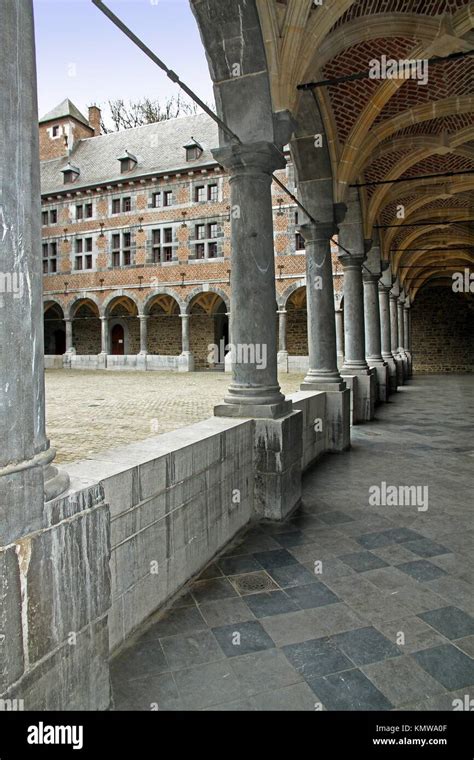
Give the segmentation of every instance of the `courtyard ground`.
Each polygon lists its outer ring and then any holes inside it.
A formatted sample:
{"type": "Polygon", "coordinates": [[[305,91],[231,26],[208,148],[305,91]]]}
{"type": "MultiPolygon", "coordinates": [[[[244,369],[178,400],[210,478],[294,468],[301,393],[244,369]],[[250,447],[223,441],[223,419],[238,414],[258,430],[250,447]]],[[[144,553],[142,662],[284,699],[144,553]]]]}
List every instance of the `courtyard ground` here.
{"type": "MultiPolygon", "coordinates": [[[[47,434],[57,451],[56,464],[82,460],[91,454],[175,430],[212,416],[214,406],[222,401],[231,378],[230,374],[214,372],[177,373],[163,372],[132,372],[47,370],[46,375],[46,400],[47,434]]],[[[297,392],[304,375],[284,374],[279,378],[284,393],[297,392]]]]}
{"type": "Polygon", "coordinates": [[[465,709],[474,688],[474,597],[472,489],[474,399],[472,377],[416,377],[377,411],[379,420],[354,428],[351,452],[327,456],[305,475],[302,507],[283,524],[263,523],[240,535],[183,593],[169,611],[155,615],[112,662],[115,710],[442,710],[465,709]],[[369,488],[386,485],[418,485],[429,498],[410,506],[369,505],[369,488]]]}

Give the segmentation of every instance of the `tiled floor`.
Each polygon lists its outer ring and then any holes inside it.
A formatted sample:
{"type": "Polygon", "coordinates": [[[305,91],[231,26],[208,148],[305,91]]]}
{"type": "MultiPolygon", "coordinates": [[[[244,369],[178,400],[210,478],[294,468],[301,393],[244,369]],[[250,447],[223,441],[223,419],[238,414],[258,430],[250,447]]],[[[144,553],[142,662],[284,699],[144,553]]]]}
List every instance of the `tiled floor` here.
{"type": "Polygon", "coordinates": [[[305,477],[303,506],[284,525],[263,524],[238,537],[232,546],[210,566],[164,617],[158,619],[112,662],[116,710],[371,710],[415,709],[452,710],[453,698],[474,697],[474,572],[471,559],[474,542],[472,483],[474,472],[474,441],[472,435],[474,411],[473,379],[466,377],[419,377],[378,410],[378,420],[353,430],[353,447],[350,453],[326,457],[305,477]],[[425,512],[415,506],[368,506],[370,486],[386,484],[428,486],[429,502],[425,512]]]}

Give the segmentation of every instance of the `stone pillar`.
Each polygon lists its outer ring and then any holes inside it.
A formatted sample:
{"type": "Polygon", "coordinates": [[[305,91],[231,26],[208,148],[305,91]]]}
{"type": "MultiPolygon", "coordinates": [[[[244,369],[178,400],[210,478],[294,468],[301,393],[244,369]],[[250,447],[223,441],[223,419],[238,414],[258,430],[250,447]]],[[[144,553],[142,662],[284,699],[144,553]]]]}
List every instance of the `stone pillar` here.
{"type": "Polygon", "coordinates": [[[340,308],[335,310],[336,332],[337,355],[338,359],[338,367],[342,367],[344,362],[344,310],[340,308]]]}
{"type": "Polygon", "coordinates": [[[340,451],[347,449],[350,444],[350,393],[338,370],[332,263],[330,239],[337,231],[333,223],[323,224],[308,223],[299,227],[305,239],[306,261],[308,335],[309,361],[309,370],[301,386],[302,391],[324,390],[328,393],[327,400],[330,407],[328,411],[328,421],[330,437],[329,450],[340,451]]]}
{"type": "MultiPolygon", "coordinates": [[[[352,418],[354,423],[366,421],[373,419],[375,411],[376,382],[375,371],[369,368],[365,355],[364,297],[363,299],[362,266],[365,256],[359,253],[350,255],[341,250],[339,257],[344,269],[344,343],[345,349],[344,363],[340,373],[352,390],[352,418]]],[[[344,247],[350,249],[346,241],[347,237],[343,233],[343,225],[341,225],[339,238],[344,247]]]]}
{"type": "Polygon", "coordinates": [[[101,320],[101,355],[108,355],[109,349],[108,326],[108,317],[102,315],[101,320]]]}
{"type": "Polygon", "coordinates": [[[364,316],[365,328],[366,356],[369,367],[374,367],[377,373],[378,401],[383,402],[387,401],[389,390],[389,381],[388,366],[382,356],[381,339],[381,326],[378,287],[380,275],[365,271],[363,274],[364,296],[364,316]]]}
{"type": "Polygon", "coordinates": [[[73,345],[72,319],[68,318],[63,319],[65,323],[66,339],[66,353],[75,353],[75,349],[73,345]]]}
{"type": "Polygon", "coordinates": [[[178,372],[189,372],[194,371],[194,358],[192,353],[190,350],[190,315],[186,313],[180,315],[182,323],[182,351],[179,357],[178,364],[178,372]]]}
{"type": "Polygon", "coordinates": [[[277,311],[279,319],[278,346],[278,354],[277,359],[278,367],[278,371],[289,372],[288,362],[287,339],[287,311],[284,309],[277,311]]]}
{"type": "Polygon", "coordinates": [[[391,341],[391,350],[396,364],[397,372],[397,386],[403,385],[403,363],[399,353],[398,315],[398,297],[395,293],[391,291],[389,296],[390,308],[391,341]]]}
{"type": "MultiPolygon", "coordinates": [[[[224,369],[226,373],[232,373],[232,353],[230,349],[225,355],[224,360],[224,369]]],[[[229,344],[233,343],[232,342],[231,313],[226,311],[226,316],[228,317],[229,331],[229,344]]]]}
{"type": "Polygon", "coordinates": [[[220,416],[278,418],[291,412],[292,406],[280,391],[277,375],[277,344],[275,310],[276,299],[271,184],[273,171],[286,165],[283,155],[270,142],[260,142],[253,144],[235,144],[212,151],[215,159],[229,171],[231,192],[231,295],[233,360],[232,381],[223,403],[215,408],[215,415],[220,416]]]}
{"type": "Polygon", "coordinates": [[[389,287],[379,282],[378,286],[379,294],[380,323],[381,327],[381,351],[383,359],[387,363],[389,370],[389,376],[390,392],[396,391],[397,387],[397,370],[395,360],[391,348],[391,331],[390,318],[389,287]]]}
{"type": "Polygon", "coordinates": [[[403,372],[404,381],[408,379],[409,372],[408,363],[408,357],[405,350],[404,321],[404,304],[405,300],[403,296],[399,296],[397,307],[398,315],[398,339],[399,347],[398,352],[402,360],[403,372]]]}
{"type": "Polygon", "coordinates": [[[408,360],[408,376],[411,377],[412,375],[412,365],[411,344],[410,321],[410,304],[405,300],[404,309],[404,330],[405,350],[408,360]]]}
{"type": "Polygon", "coordinates": [[[148,315],[139,314],[140,328],[140,354],[146,356],[147,352],[148,354],[147,347],[147,335],[148,319],[148,315]]]}
{"type": "Polygon", "coordinates": [[[0,8],[0,50],[2,74],[0,97],[0,163],[0,217],[3,229],[1,255],[2,278],[5,284],[0,297],[0,545],[12,541],[26,532],[41,527],[44,515],[44,501],[50,501],[68,488],[70,478],[52,465],[56,453],[47,439],[45,425],[44,350],[41,251],[41,226],[39,149],[37,132],[32,125],[37,125],[36,79],[32,3],[7,0],[0,8]]]}

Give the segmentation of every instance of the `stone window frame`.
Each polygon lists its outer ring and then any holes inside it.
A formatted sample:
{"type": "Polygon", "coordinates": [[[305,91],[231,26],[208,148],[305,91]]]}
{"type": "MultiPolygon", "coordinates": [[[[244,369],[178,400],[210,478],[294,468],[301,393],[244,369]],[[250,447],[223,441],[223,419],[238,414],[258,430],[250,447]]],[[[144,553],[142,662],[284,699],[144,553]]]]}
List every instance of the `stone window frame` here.
{"type": "Polygon", "coordinates": [[[94,218],[94,205],[93,200],[88,200],[81,203],[75,203],[75,217],[74,221],[79,221],[89,220],[94,218]],[[86,209],[90,206],[91,213],[89,214],[86,213],[86,209]],[[77,215],[78,209],[82,209],[81,210],[80,216],[77,215]]]}
{"type": "Polygon", "coordinates": [[[220,219],[211,217],[212,218],[206,218],[194,220],[192,229],[193,235],[189,240],[189,248],[190,252],[189,257],[189,262],[214,261],[224,259],[223,242],[224,244],[224,233],[223,226],[220,219]],[[200,238],[198,230],[205,227],[205,236],[200,238]],[[217,255],[209,255],[215,246],[217,255]],[[198,256],[198,251],[204,250],[204,256],[198,256]],[[210,235],[214,226],[215,228],[215,236],[210,235]]]}
{"type": "Polygon", "coordinates": [[[132,232],[131,228],[118,228],[111,231],[109,240],[110,246],[110,269],[119,269],[134,267],[134,246],[132,238],[132,232]],[[119,238],[119,247],[114,247],[115,243],[114,238],[118,236],[119,238]],[[128,245],[126,245],[124,240],[125,236],[129,237],[128,245]],[[118,254],[118,264],[114,263],[118,254]]]}
{"type": "Polygon", "coordinates": [[[53,139],[58,139],[61,137],[60,124],[52,125],[52,126],[50,130],[50,138],[53,139]]]}
{"type": "Polygon", "coordinates": [[[59,255],[58,246],[58,240],[54,240],[50,241],[42,241],[42,248],[43,274],[54,274],[58,272],[58,259],[59,255]]]}
{"type": "Polygon", "coordinates": [[[131,213],[135,211],[135,194],[130,192],[123,192],[119,194],[113,194],[111,198],[110,205],[110,216],[117,216],[121,214],[127,214],[131,213]],[[130,201],[130,209],[124,210],[125,201],[129,199],[130,201]],[[118,204],[120,209],[114,211],[114,206],[118,204]]]}
{"type": "Polygon", "coordinates": [[[55,226],[58,222],[57,223],[58,217],[58,208],[52,209],[42,209],[42,226],[55,226]],[[55,215],[53,220],[52,217],[53,213],[55,215]],[[46,217],[46,221],[44,221],[45,219],[46,217]]]}
{"type": "Polygon", "coordinates": [[[178,258],[177,251],[179,246],[179,242],[177,238],[177,230],[181,224],[174,222],[164,221],[162,222],[149,224],[146,228],[146,258],[147,264],[160,265],[166,265],[178,263],[178,258]],[[165,241],[165,230],[171,230],[172,241],[165,241]],[[159,245],[154,244],[153,237],[157,231],[160,236],[159,245]],[[169,253],[171,250],[171,259],[165,260],[164,258],[165,252],[169,253]],[[159,252],[159,258],[155,261],[155,256],[157,249],[159,252]]]}
{"type": "Polygon", "coordinates": [[[94,237],[91,235],[77,236],[74,240],[73,250],[71,252],[72,261],[71,266],[71,271],[91,271],[95,268],[94,255],[94,237]],[[81,267],[77,266],[79,259],[81,262],[81,267]],[[88,261],[90,258],[90,266],[88,266],[88,261]],[[88,247],[89,243],[90,240],[90,248],[88,247]],[[78,249],[80,243],[80,251],[78,249]]]}
{"type": "Polygon", "coordinates": [[[190,196],[193,204],[202,205],[212,203],[218,203],[223,201],[223,192],[222,177],[204,177],[201,175],[200,177],[194,178],[190,181],[190,196]],[[201,200],[198,199],[198,189],[205,188],[205,197],[201,200]],[[217,190],[215,199],[211,199],[211,188],[216,186],[217,190]]]}

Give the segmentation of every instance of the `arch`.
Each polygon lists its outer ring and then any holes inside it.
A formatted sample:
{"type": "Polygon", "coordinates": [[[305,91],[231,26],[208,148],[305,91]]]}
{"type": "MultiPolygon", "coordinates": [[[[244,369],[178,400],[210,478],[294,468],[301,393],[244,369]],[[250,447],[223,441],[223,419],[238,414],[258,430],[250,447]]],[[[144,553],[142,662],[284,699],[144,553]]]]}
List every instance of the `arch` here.
{"type": "Polygon", "coordinates": [[[100,306],[96,298],[93,299],[88,296],[77,299],[69,305],[68,312],[72,321],[72,344],[75,350],[78,355],[96,355],[100,353],[102,348],[101,335],[100,306]]]}
{"type": "Polygon", "coordinates": [[[288,301],[292,294],[298,290],[302,288],[306,288],[306,279],[301,279],[287,287],[278,297],[278,305],[279,309],[286,309],[288,301]]]}
{"type": "Polygon", "coordinates": [[[44,328],[44,351],[45,355],[63,355],[66,350],[66,332],[63,307],[60,303],[54,300],[46,300],[44,303],[44,314],[43,318],[44,328]]]}
{"type": "Polygon", "coordinates": [[[65,309],[65,319],[73,319],[79,308],[84,305],[87,305],[93,313],[96,312],[98,317],[100,316],[100,301],[93,294],[88,294],[79,296],[70,302],[65,309]]]}
{"type": "Polygon", "coordinates": [[[109,316],[114,306],[114,302],[121,302],[125,304],[128,302],[133,303],[135,312],[135,316],[142,313],[142,304],[135,294],[127,290],[119,290],[109,295],[103,302],[100,308],[100,316],[109,316]]]}
{"type": "Polygon", "coordinates": [[[225,304],[228,312],[230,312],[230,298],[228,294],[220,288],[214,286],[210,286],[205,289],[204,286],[198,286],[188,293],[184,305],[184,309],[182,309],[182,313],[186,314],[190,314],[190,310],[193,302],[197,296],[209,293],[220,297],[225,304]]]}
{"type": "Polygon", "coordinates": [[[141,314],[147,315],[155,299],[161,296],[166,296],[172,299],[176,302],[181,313],[185,313],[186,306],[184,301],[180,298],[177,292],[170,288],[162,287],[163,288],[158,288],[148,292],[142,305],[142,309],[141,314]]]}

